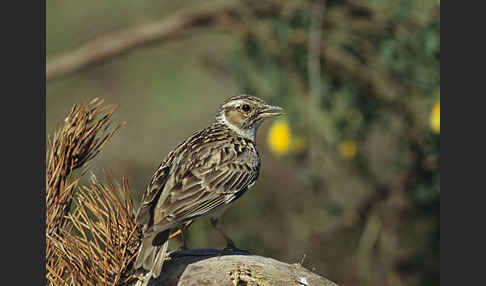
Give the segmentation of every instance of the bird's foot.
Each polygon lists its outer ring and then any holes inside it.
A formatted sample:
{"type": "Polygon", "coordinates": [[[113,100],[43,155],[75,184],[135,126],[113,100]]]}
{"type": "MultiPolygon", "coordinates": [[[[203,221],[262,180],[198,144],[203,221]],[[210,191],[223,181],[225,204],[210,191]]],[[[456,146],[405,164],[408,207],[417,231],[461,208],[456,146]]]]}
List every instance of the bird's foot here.
{"type": "Polygon", "coordinates": [[[226,247],[220,251],[219,256],[223,255],[224,254],[232,254],[238,252],[242,252],[248,254],[250,254],[250,252],[246,250],[240,249],[232,242],[234,241],[228,241],[226,247]]]}
{"type": "Polygon", "coordinates": [[[232,240],[228,240],[227,243],[226,247],[222,250],[231,251],[239,250],[236,246],[232,240]]]}

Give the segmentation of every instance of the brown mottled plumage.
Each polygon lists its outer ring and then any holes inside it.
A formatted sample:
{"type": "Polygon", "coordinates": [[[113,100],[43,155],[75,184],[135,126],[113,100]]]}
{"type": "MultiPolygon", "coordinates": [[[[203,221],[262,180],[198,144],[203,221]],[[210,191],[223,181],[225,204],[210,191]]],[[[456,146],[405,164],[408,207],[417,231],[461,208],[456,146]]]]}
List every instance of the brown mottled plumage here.
{"type": "Polygon", "coordinates": [[[264,101],[256,97],[245,95],[240,95],[228,99],[223,103],[215,120],[210,126],[195,133],[171,151],[155,172],[143,196],[141,205],[136,216],[136,221],[143,225],[143,238],[141,247],[135,263],[135,269],[143,268],[152,272],[153,277],[159,276],[168,244],[168,238],[171,231],[195,218],[203,216],[209,216],[214,227],[219,230],[226,240],[229,247],[234,247],[233,243],[216,225],[217,219],[231,202],[237,199],[253,185],[258,178],[260,163],[260,159],[255,143],[256,130],[264,119],[279,114],[280,107],[267,105],[264,101]]]}

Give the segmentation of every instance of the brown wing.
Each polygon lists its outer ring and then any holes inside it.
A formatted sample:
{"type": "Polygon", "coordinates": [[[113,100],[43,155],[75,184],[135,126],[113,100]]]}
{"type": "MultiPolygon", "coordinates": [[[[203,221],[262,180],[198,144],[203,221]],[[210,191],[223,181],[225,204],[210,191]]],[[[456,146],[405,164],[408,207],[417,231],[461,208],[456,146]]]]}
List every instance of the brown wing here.
{"type": "Polygon", "coordinates": [[[152,182],[147,189],[142,198],[141,204],[137,212],[136,218],[136,222],[140,224],[149,224],[151,217],[151,209],[156,203],[167,180],[167,176],[170,168],[167,166],[161,165],[154,176],[152,182]]]}
{"type": "Polygon", "coordinates": [[[224,204],[229,203],[240,196],[246,191],[248,186],[252,184],[256,179],[257,175],[257,170],[241,164],[232,163],[221,165],[211,169],[201,168],[191,170],[180,185],[171,191],[170,195],[159,201],[160,207],[156,208],[160,215],[155,214],[154,224],[158,224],[173,223],[177,224],[211,212],[224,204]]]}
{"type": "Polygon", "coordinates": [[[153,232],[159,232],[172,227],[192,218],[203,215],[226,203],[230,202],[241,195],[251,183],[255,181],[258,175],[258,160],[246,160],[246,156],[252,155],[257,158],[256,152],[253,143],[243,139],[234,137],[227,128],[214,126],[210,129],[206,129],[196,133],[178,146],[168,157],[154,175],[144,196],[137,217],[137,221],[146,225],[144,233],[148,235],[153,232]]]}
{"type": "MultiPolygon", "coordinates": [[[[141,203],[136,215],[136,221],[137,223],[151,226],[153,222],[153,210],[167,182],[175,158],[178,154],[177,151],[183,150],[187,142],[198,136],[202,131],[193,133],[193,135],[178,145],[174,150],[170,152],[160,165],[154,174],[142,198],[141,203]]],[[[185,153],[181,151],[182,155],[185,153]]]]}

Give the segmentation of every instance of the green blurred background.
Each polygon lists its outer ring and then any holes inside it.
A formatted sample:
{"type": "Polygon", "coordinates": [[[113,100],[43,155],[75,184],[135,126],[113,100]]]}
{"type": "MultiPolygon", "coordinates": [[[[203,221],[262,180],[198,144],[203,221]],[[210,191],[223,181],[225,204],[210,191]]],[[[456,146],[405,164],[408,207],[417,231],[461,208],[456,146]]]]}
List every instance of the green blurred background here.
{"type": "MultiPolygon", "coordinates": [[[[48,136],[53,134],[56,124],[63,120],[73,105],[97,97],[120,106],[114,118],[115,122],[128,121],[92,163],[92,170],[100,176],[105,168],[118,177],[127,176],[137,206],[147,183],[160,162],[170,150],[194,131],[205,127],[212,121],[220,104],[225,98],[247,92],[284,107],[287,113],[284,118],[264,123],[257,136],[257,144],[263,159],[259,182],[222,217],[222,226],[240,248],[291,263],[303,261],[304,266],[342,285],[439,285],[440,135],[440,0],[329,0],[324,2],[306,1],[155,1],[81,1],[51,0],[46,2],[46,49],[47,65],[56,57],[104,35],[166,19],[182,11],[203,8],[214,12],[215,21],[198,21],[181,36],[137,47],[124,54],[69,74],[46,81],[46,128],[48,136]],[[222,2],[231,8],[229,12],[217,12],[222,2]]],[[[190,248],[223,247],[225,242],[212,230],[208,221],[197,221],[187,233],[190,248]]]]}

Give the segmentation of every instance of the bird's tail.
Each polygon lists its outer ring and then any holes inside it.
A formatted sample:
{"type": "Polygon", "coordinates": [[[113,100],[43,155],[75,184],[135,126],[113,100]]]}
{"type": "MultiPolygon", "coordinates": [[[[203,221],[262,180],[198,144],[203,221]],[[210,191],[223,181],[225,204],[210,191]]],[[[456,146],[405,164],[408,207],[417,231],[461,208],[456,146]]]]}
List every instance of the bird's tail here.
{"type": "Polygon", "coordinates": [[[156,278],[159,276],[162,269],[165,258],[167,252],[169,241],[170,240],[166,240],[161,247],[159,245],[159,250],[157,254],[156,255],[154,263],[152,269],[152,277],[156,278]]]}
{"type": "Polygon", "coordinates": [[[152,273],[152,277],[157,278],[160,274],[167,251],[168,247],[169,240],[168,239],[170,233],[169,229],[155,236],[151,236],[143,238],[141,246],[138,254],[134,264],[134,268],[137,269],[142,268],[152,273]]]}

